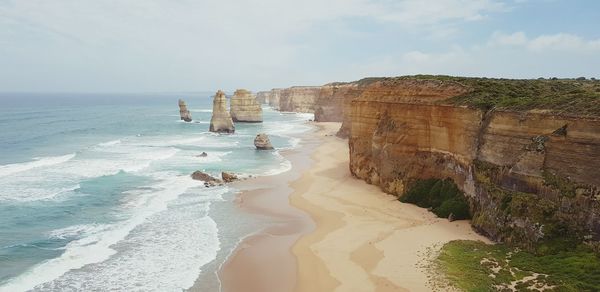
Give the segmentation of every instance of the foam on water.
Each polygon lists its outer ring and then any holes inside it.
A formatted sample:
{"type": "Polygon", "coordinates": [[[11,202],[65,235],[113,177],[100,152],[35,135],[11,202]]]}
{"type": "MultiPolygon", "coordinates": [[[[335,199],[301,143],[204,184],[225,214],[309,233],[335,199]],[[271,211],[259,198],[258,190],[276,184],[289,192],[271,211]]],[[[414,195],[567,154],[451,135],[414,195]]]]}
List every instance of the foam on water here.
{"type": "Polygon", "coordinates": [[[63,163],[68,161],[76,156],[75,152],[67,155],[36,158],[34,161],[4,165],[0,166],[0,177],[8,176],[11,175],[36,168],[43,167],[51,166],[63,163]]]}
{"type": "MultiPolygon", "coordinates": [[[[224,201],[223,196],[229,190],[225,187],[205,188],[201,182],[190,179],[191,171],[204,169],[211,174],[225,170],[247,172],[242,177],[253,175],[273,175],[291,170],[292,164],[276,151],[258,153],[253,151],[252,140],[257,131],[269,133],[277,149],[296,148],[301,141],[293,136],[310,128],[302,124],[310,116],[299,114],[278,114],[267,108],[264,123],[240,126],[233,136],[207,132],[200,124],[209,123],[200,119],[187,127],[172,122],[175,111],[166,111],[162,118],[148,120],[132,126],[128,110],[117,123],[118,128],[106,132],[100,137],[108,137],[89,147],[89,138],[82,139],[81,147],[61,153],[76,152],[69,155],[39,158],[29,162],[0,166],[0,204],[14,205],[24,210],[31,207],[45,208],[43,204],[30,203],[41,200],[49,200],[50,214],[58,216],[53,225],[33,222],[30,237],[20,240],[8,240],[6,245],[15,245],[15,259],[19,261],[18,246],[32,246],[52,249],[55,253],[39,254],[37,264],[25,264],[3,275],[0,291],[20,291],[33,289],[39,291],[178,291],[191,287],[205,264],[214,260],[221,246],[229,246],[219,241],[219,226],[208,216],[212,202],[224,201]],[[63,206],[74,208],[91,206],[100,216],[91,211],[85,216],[63,216],[63,206]],[[208,153],[208,157],[197,157],[203,151],[208,153]]],[[[89,124],[90,134],[97,127],[104,127],[100,124],[89,124]]],[[[211,109],[201,108],[191,112],[210,113],[211,109]]],[[[222,230],[235,230],[237,226],[224,225],[222,230]]],[[[224,238],[225,242],[238,240],[237,233],[231,238],[224,238]]]]}
{"type": "MultiPolygon", "coordinates": [[[[57,279],[69,271],[82,268],[87,265],[105,261],[118,252],[112,246],[124,239],[139,225],[146,223],[147,219],[153,215],[166,210],[169,202],[176,199],[190,188],[201,186],[200,182],[192,180],[189,176],[177,176],[157,183],[152,187],[158,189],[150,195],[143,198],[143,202],[128,211],[132,213],[130,218],[121,222],[117,222],[106,228],[94,228],[94,226],[72,226],[70,230],[66,230],[68,235],[72,231],[82,230],[95,231],[79,239],[72,241],[65,247],[65,251],[60,257],[48,260],[34,267],[0,287],[0,291],[24,291],[32,289],[41,284],[57,279]]],[[[53,231],[58,234],[65,234],[65,230],[53,231]]],[[[141,275],[144,272],[137,270],[141,275]]]]}

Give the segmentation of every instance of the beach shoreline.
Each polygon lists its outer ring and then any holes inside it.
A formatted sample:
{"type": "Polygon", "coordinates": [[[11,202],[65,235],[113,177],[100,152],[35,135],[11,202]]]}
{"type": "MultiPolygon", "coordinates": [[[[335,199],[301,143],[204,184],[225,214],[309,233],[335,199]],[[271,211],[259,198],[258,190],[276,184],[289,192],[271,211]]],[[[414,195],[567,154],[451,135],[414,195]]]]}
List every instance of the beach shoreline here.
{"type": "Polygon", "coordinates": [[[301,146],[293,150],[282,151],[282,155],[292,162],[292,170],[275,176],[261,177],[237,183],[236,188],[242,190],[237,201],[241,209],[249,213],[266,215],[273,218],[273,225],[243,239],[218,271],[223,291],[373,291],[430,291],[439,288],[439,281],[432,280],[427,264],[444,243],[459,239],[489,241],[471,228],[468,221],[458,221],[450,222],[414,205],[400,203],[396,197],[383,193],[379,188],[352,177],[348,168],[348,142],[333,135],[339,129],[340,123],[314,123],[317,129],[305,134],[301,146]]]}

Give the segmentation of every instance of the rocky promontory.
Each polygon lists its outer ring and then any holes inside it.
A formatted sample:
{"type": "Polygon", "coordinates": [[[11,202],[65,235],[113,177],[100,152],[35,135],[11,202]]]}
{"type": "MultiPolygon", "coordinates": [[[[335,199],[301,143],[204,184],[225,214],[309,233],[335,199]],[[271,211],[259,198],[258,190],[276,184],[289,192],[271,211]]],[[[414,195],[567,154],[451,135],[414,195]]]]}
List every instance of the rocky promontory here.
{"type": "Polygon", "coordinates": [[[504,80],[426,76],[371,79],[357,82],[361,92],[350,101],[350,108],[344,120],[349,133],[350,169],[353,175],[402,198],[409,192],[412,196],[426,195],[437,180],[442,181],[451,180],[463,194],[475,228],[492,239],[530,248],[536,244],[561,238],[600,242],[600,176],[596,175],[600,162],[600,109],[594,106],[600,99],[600,83],[553,80],[504,80]]]}
{"type": "Polygon", "coordinates": [[[263,121],[262,114],[262,109],[260,105],[256,100],[255,96],[249,91],[244,89],[238,89],[231,98],[230,103],[230,109],[231,117],[234,122],[241,122],[258,123],[263,121]]]}
{"type": "Polygon", "coordinates": [[[225,94],[222,90],[218,90],[214,97],[213,103],[212,118],[211,118],[209,131],[213,132],[222,133],[235,133],[235,128],[230,114],[227,110],[227,99],[225,94]]]}
{"type": "Polygon", "coordinates": [[[192,120],[191,114],[187,108],[186,102],[184,100],[180,99],[179,99],[178,103],[180,111],[180,119],[186,122],[191,122],[192,120]]]}

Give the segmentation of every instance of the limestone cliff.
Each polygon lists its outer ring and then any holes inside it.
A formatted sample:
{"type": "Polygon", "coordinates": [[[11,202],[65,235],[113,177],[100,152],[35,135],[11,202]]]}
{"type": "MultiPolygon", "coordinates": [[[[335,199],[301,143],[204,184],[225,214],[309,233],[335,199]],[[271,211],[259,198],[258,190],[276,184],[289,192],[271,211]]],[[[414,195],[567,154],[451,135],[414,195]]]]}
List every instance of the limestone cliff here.
{"type": "Polygon", "coordinates": [[[350,101],[358,96],[361,92],[359,86],[354,83],[341,83],[335,84],[327,84],[321,87],[314,106],[315,121],[320,122],[342,122],[344,119],[344,112],[349,110],[350,101]]]}
{"type": "Polygon", "coordinates": [[[271,93],[270,91],[261,91],[256,93],[256,101],[260,104],[268,104],[268,99],[271,93]]]}
{"type": "MultiPolygon", "coordinates": [[[[528,109],[511,108],[514,103],[506,103],[507,98],[497,99],[509,106],[464,106],[455,104],[465,96],[478,97],[478,89],[467,82],[405,78],[373,80],[354,84],[359,90],[350,97],[345,126],[349,127],[350,171],[355,176],[380,187],[386,192],[401,196],[418,180],[433,178],[451,178],[465,194],[469,202],[475,228],[496,240],[510,242],[529,248],[535,243],[563,236],[583,240],[600,241],[600,176],[597,171],[600,164],[600,118],[593,112],[599,108],[582,110],[587,115],[573,115],[564,108],[551,102],[528,109]]],[[[491,101],[496,96],[490,95],[484,101],[491,101]]],[[[549,89],[557,87],[549,83],[549,89]]],[[[497,90],[504,90],[512,84],[497,90]]]]}
{"type": "Polygon", "coordinates": [[[256,100],[255,96],[251,94],[248,90],[242,89],[238,89],[231,98],[230,103],[230,111],[231,117],[234,122],[241,122],[258,123],[263,121],[262,114],[262,109],[260,105],[256,100]]]}
{"type": "Polygon", "coordinates": [[[213,101],[212,119],[211,118],[209,131],[213,132],[224,133],[234,133],[235,129],[230,113],[227,110],[227,99],[225,93],[219,89],[215,95],[213,101]]]}
{"type": "Polygon", "coordinates": [[[180,99],[179,99],[178,103],[180,111],[180,119],[186,122],[191,122],[192,120],[192,119],[191,115],[184,100],[180,99]]]}
{"type": "Polygon", "coordinates": [[[294,112],[313,113],[314,111],[315,100],[316,100],[320,92],[320,87],[310,86],[297,86],[284,89],[279,92],[278,110],[283,111],[290,112],[294,112]]]}
{"type": "Polygon", "coordinates": [[[279,106],[280,96],[283,89],[271,89],[273,90],[263,92],[259,92],[257,95],[257,101],[259,101],[259,103],[267,104],[277,110],[279,110],[279,106]]]}

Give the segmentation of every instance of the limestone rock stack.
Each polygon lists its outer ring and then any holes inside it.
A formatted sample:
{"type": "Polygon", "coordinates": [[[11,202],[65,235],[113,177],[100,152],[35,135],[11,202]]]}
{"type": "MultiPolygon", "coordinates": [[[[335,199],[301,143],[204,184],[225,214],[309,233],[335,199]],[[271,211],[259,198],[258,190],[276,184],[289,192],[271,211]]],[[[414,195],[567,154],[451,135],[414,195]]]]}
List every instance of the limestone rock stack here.
{"type": "Polygon", "coordinates": [[[219,89],[215,95],[213,102],[213,107],[212,116],[210,124],[210,131],[220,133],[234,133],[235,129],[230,113],[227,110],[227,101],[225,93],[219,89]]]}
{"type": "Polygon", "coordinates": [[[257,123],[263,121],[262,116],[262,109],[260,105],[256,100],[255,96],[249,91],[244,89],[237,89],[230,101],[230,111],[233,122],[242,122],[257,123]]]}
{"type": "Polygon", "coordinates": [[[187,108],[186,102],[184,100],[180,99],[179,100],[178,102],[180,111],[180,119],[186,122],[191,122],[192,120],[191,114],[187,108]]]}

